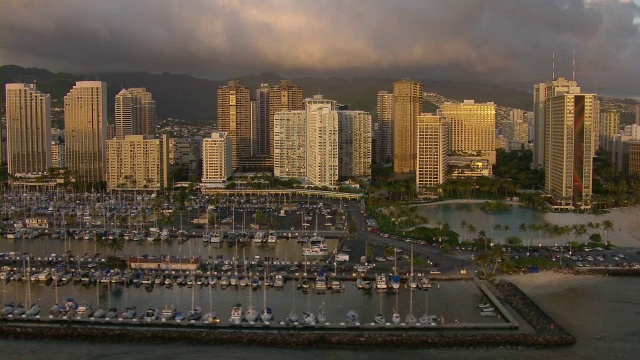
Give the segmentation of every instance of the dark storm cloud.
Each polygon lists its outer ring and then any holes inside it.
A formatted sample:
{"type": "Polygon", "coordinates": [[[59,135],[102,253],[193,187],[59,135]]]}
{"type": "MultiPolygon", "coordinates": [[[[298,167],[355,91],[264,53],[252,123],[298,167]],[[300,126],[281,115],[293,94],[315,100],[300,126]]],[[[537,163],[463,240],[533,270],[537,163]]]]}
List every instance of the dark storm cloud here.
{"type": "Polygon", "coordinates": [[[576,49],[578,80],[584,88],[603,93],[640,96],[640,31],[634,20],[640,18],[640,7],[629,0],[444,0],[280,1],[133,0],[99,1],[77,0],[39,1],[0,0],[1,60],[3,64],[13,63],[74,72],[120,70],[171,71],[215,78],[267,71],[291,75],[378,75],[475,79],[524,86],[551,78],[551,52],[556,51],[557,75],[571,76],[571,51],[576,49]]]}

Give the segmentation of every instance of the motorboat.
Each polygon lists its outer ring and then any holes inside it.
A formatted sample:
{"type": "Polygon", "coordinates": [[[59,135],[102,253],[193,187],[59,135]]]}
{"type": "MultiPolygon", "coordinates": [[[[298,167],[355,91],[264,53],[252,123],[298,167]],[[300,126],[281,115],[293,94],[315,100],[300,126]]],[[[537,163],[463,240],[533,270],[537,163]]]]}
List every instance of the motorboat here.
{"type": "Polygon", "coordinates": [[[495,308],[493,307],[488,307],[480,309],[482,313],[483,312],[491,312],[495,311],[495,308]]]}
{"type": "Polygon", "coordinates": [[[158,309],[154,308],[148,308],[144,316],[144,320],[147,321],[151,321],[158,320],[159,313],[158,309]]]}
{"type": "Polygon", "coordinates": [[[285,283],[285,281],[283,275],[279,274],[276,274],[274,278],[274,287],[284,287],[285,283]]]}
{"type": "Polygon", "coordinates": [[[277,241],[277,236],[275,232],[276,231],[270,231],[268,236],[267,239],[267,243],[272,245],[276,243],[277,241]]]}
{"type": "Polygon", "coordinates": [[[393,289],[399,289],[401,280],[399,275],[392,275],[390,278],[390,287],[393,289]]]}
{"type": "Polygon", "coordinates": [[[244,314],[241,304],[237,304],[232,308],[231,312],[230,323],[234,324],[238,324],[243,320],[244,314]]]}
{"type": "Polygon", "coordinates": [[[314,325],[316,322],[316,317],[314,313],[310,312],[303,312],[303,319],[304,323],[310,325],[314,325]]]}
{"type": "Polygon", "coordinates": [[[294,311],[293,311],[288,315],[287,319],[289,322],[290,323],[297,323],[298,321],[298,316],[296,312],[294,311]]]}
{"type": "Polygon", "coordinates": [[[9,315],[13,313],[15,307],[14,304],[8,303],[9,304],[5,304],[3,308],[0,312],[1,317],[2,316],[6,316],[9,315]]]}
{"type": "Polygon", "coordinates": [[[172,307],[166,307],[162,310],[161,315],[161,320],[164,321],[172,320],[175,318],[176,314],[176,308],[172,307]]]}
{"type": "Polygon", "coordinates": [[[488,308],[492,307],[492,304],[487,302],[487,303],[478,304],[477,307],[477,308],[482,309],[488,308]]]}
{"type": "Polygon", "coordinates": [[[265,241],[265,233],[261,231],[259,231],[255,233],[253,240],[253,242],[257,244],[261,243],[265,241]]]}
{"type": "Polygon", "coordinates": [[[220,283],[221,287],[226,287],[230,285],[230,278],[226,276],[222,276],[220,280],[220,283]]]}
{"type": "Polygon", "coordinates": [[[308,246],[303,247],[302,255],[305,257],[317,258],[320,257],[327,257],[329,254],[329,250],[327,245],[323,242],[319,243],[313,243],[308,246]]]}
{"type": "Polygon", "coordinates": [[[331,291],[334,292],[341,292],[342,290],[342,285],[340,281],[336,280],[332,280],[331,283],[331,291]]]}
{"type": "Polygon", "coordinates": [[[438,320],[436,316],[434,315],[428,315],[425,313],[424,315],[419,318],[419,322],[421,325],[432,326],[437,326],[437,322],[438,320]]]}
{"type": "Polygon", "coordinates": [[[347,322],[357,324],[359,323],[359,316],[355,311],[351,310],[347,313],[347,322]]]}
{"type": "Polygon", "coordinates": [[[425,277],[424,277],[420,279],[420,288],[424,290],[426,290],[432,287],[431,283],[429,279],[425,277]]]}
{"type": "Polygon", "coordinates": [[[484,317],[496,317],[497,315],[498,314],[494,311],[484,311],[480,312],[480,315],[484,317]]]}
{"type": "Polygon", "coordinates": [[[202,315],[202,311],[201,307],[196,306],[189,311],[187,315],[187,320],[192,321],[198,320],[201,319],[202,315]]]}
{"type": "Polygon", "coordinates": [[[176,312],[175,317],[174,315],[174,320],[177,321],[182,321],[186,319],[186,316],[184,312],[176,312]]]}
{"type": "Polygon", "coordinates": [[[416,289],[418,286],[418,282],[415,276],[413,275],[411,275],[408,280],[407,285],[408,283],[409,288],[414,289],[416,289]]]}
{"type": "Polygon", "coordinates": [[[316,278],[314,286],[317,292],[318,291],[323,291],[327,290],[327,280],[325,272],[323,270],[319,270],[317,275],[316,278]]]}
{"type": "Polygon", "coordinates": [[[382,290],[386,290],[388,287],[387,283],[387,279],[385,275],[383,274],[377,274],[376,277],[376,288],[382,290]]]}
{"type": "Polygon", "coordinates": [[[78,307],[76,311],[76,316],[79,318],[89,318],[93,315],[94,311],[93,307],[89,304],[84,303],[78,307]]]}
{"type": "Polygon", "coordinates": [[[385,317],[380,313],[379,313],[375,316],[374,321],[377,324],[384,324],[386,321],[385,317]]]}
{"type": "Polygon", "coordinates": [[[20,304],[19,304],[14,308],[13,313],[13,315],[16,316],[20,316],[25,314],[26,310],[24,305],[20,304]]]}

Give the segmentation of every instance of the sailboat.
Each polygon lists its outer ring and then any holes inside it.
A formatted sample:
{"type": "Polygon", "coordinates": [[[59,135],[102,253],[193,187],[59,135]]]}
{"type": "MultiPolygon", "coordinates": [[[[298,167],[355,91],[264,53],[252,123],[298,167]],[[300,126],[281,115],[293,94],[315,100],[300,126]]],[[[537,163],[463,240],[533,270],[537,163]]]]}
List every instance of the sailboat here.
{"type": "Polygon", "coordinates": [[[420,317],[419,322],[422,325],[433,326],[437,326],[437,317],[434,315],[428,315],[428,292],[427,290],[425,297],[425,313],[420,317]]]}
{"type": "Polygon", "coordinates": [[[260,319],[263,323],[268,324],[273,318],[273,312],[271,308],[267,306],[267,290],[266,286],[267,278],[266,270],[264,271],[263,288],[263,304],[264,306],[262,311],[260,315],[260,319]]]}
{"type": "MultiPolygon", "coordinates": [[[[220,321],[217,317],[216,311],[213,310],[212,287],[215,285],[212,285],[208,287],[209,293],[209,299],[210,311],[204,315],[204,319],[203,319],[205,323],[214,324],[216,324],[220,322],[220,321]]],[[[209,282],[211,285],[211,279],[215,279],[215,277],[211,276],[209,282]]],[[[215,281],[212,283],[215,284],[215,281]]]]}
{"type": "Polygon", "coordinates": [[[414,292],[410,291],[410,308],[409,312],[406,316],[405,321],[406,324],[414,324],[418,321],[413,313],[413,301],[412,297],[413,293],[414,292]]]}
{"type": "Polygon", "coordinates": [[[237,304],[232,308],[231,312],[230,323],[234,324],[238,324],[242,321],[244,314],[241,304],[237,304]]]}
{"type": "Polygon", "coordinates": [[[291,323],[294,324],[298,322],[298,316],[295,310],[295,303],[296,305],[295,296],[296,292],[295,285],[295,281],[292,281],[293,295],[293,303],[292,310],[288,316],[287,320],[291,323]]]}
{"type": "Polygon", "coordinates": [[[386,320],[383,314],[383,303],[382,292],[380,292],[379,295],[379,311],[376,315],[374,319],[375,323],[378,324],[383,324],[387,321],[386,320]]]}
{"type": "Polygon", "coordinates": [[[319,308],[318,316],[317,317],[318,323],[322,324],[326,324],[327,322],[327,316],[324,309],[324,303],[323,301],[319,308]]]}
{"type": "Polygon", "coordinates": [[[418,282],[415,276],[413,269],[414,262],[413,259],[413,243],[411,246],[411,259],[410,257],[411,264],[410,277],[409,275],[408,284],[410,289],[416,289],[418,285],[418,282]]]}
{"type": "Polygon", "coordinates": [[[306,324],[310,325],[314,325],[316,322],[316,317],[314,313],[310,311],[310,292],[307,292],[307,312],[303,312],[303,320],[306,324]]]}
{"type": "Polygon", "coordinates": [[[359,322],[359,317],[357,313],[353,310],[350,310],[347,314],[347,322],[352,323],[358,325],[360,321],[359,322]]]}
{"type": "Polygon", "coordinates": [[[191,310],[188,312],[187,316],[187,320],[191,321],[195,321],[200,319],[202,316],[202,311],[201,307],[197,306],[195,306],[195,287],[192,287],[192,299],[191,310]]]}
{"type": "Polygon", "coordinates": [[[249,305],[245,313],[245,319],[251,324],[255,323],[255,322],[258,318],[259,315],[255,308],[252,304],[252,291],[250,288],[249,293],[249,305]]]}

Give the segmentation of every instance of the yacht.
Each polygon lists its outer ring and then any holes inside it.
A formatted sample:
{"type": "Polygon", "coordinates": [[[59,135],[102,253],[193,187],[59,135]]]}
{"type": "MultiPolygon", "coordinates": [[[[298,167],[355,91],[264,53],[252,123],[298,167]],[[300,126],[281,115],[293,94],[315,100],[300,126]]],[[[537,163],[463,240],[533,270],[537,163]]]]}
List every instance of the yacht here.
{"type": "Polygon", "coordinates": [[[259,231],[255,233],[253,240],[254,243],[259,244],[265,241],[265,233],[261,231],[259,231]]]}
{"type": "Polygon", "coordinates": [[[327,245],[323,242],[319,243],[313,243],[309,245],[302,248],[302,255],[305,257],[310,257],[315,258],[322,257],[326,257],[329,255],[329,251],[327,245]]]}
{"type": "Polygon", "coordinates": [[[76,311],[76,316],[79,318],[89,318],[93,315],[94,311],[92,305],[83,303],[83,304],[78,307],[76,311]]]}
{"type": "Polygon", "coordinates": [[[244,315],[243,310],[240,304],[236,304],[232,309],[231,312],[230,323],[235,324],[239,324],[242,320],[244,315]]]}
{"type": "Polygon", "coordinates": [[[210,239],[210,243],[218,244],[221,242],[222,238],[221,234],[219,231],[215,231],[211,236],[210,239]]]}
{"type": "Polygon", "coordinates": [[[285,281],[283,276],[281,275],[283,274],[276,274],[274,278],[274,287],[284,287],[285,281]]]}
{"type": "Polygon", "coordinates": [[[177,310],[173,307],[166,307],[162,310],[161,315],[161,320],[165,321],[174,319],[176,315],[177,310]]]}
{"type": "Polygon", "coordinates": [[[327,290],[327,280],[325,272],[322,270],[320,270],[317,275],[314,286],[315,286],[316,291],[323,291],[327,290]]]}
{"type": "Polygon", "coordinates": [[[376,275],[376,288],[382,290],[386,290],[388,286],[387,285],[387,279],[385,275],[383,274],[380,274],[376,275]]]}
{"type": "Polygon", "coordinates": [[[277,236],[275,232],[276,231],[270,231],[268,236],[267,239],[267,243],[270,244],[275,244],[277,241],[277,236]]]}

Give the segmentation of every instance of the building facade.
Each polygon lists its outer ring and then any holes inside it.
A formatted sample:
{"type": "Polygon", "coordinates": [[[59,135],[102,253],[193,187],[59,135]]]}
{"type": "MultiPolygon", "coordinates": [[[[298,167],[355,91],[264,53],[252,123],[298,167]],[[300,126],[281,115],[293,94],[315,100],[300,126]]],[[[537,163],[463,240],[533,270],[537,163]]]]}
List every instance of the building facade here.
{"type": "Polygon", "coordinates": [[[594,134],[594,123],[598,120],[597,101],[595,94],[565,93],[547,99],[545,109],[545,146],[545,189],[553,198],[552,206],[565,209],[580,208],[589,208],[591,204],[593,159],[595,150],[593,138],[594,134]]]}
{"type": "Polygon", "coordinates": [[[173,138],[169,138],[168,143],[168,158],[170,170],[175,170],[179,168],[184,168],[187,170],[189,178],[200,175],[200,170],[202,163],[202,146],[203,138],[199,137],[173,138]]]}
{"type": "Polygon", "coordinates": [[[534,113],[533,117],[534,127],[533,141],[534,147],[533,161],[532,168],[537,169],[544,169],[545,165],[545,149],[544,147],[547,142],[545,138],[546,130],[544,127],[546,122],[545,118],[546,114],[546,102],[549,98],[566,93],[580,93],[581,90],[576,81],[564,79],[562,76],[546,83],[539,83],[534,85],[533,94],[533,107],[534,113]]]}
{"type": "Polygon", "coordinates": [[[599,131],[596,131],[596,135],[595,138],[597,138],[596,149],[603,148],[606,143],[606,139],[612,136],[616,135],[620,133],[620,112],[616,111],[608,111],[600,114],[599,125],[599,131]]]}
{"type": "Polygon", "coordinates": [[[355,178],[365,178],[367,179],[371,177],[371,149],[372,143],[371,132],[371,114],[363,111],[337,111],[338,115],[338,174],[340,179],[355,178]]]}
{"type": "Polygon", "coordinates": [[[157,138],[147,135],[128,135],[122,140],[116,139],[106,140],[107,162],[107,190],[133,190],[142,191],[159,190],[168,187],[168,137],[157,138]]]}
{"type": "Polygon", "coordinates": [[[43,174],[47,172],[52,165],[51,158],[51,100],[49,95],[39,92],[34,84],[13,83],[5,85],[6,108],[6,133],[8,173],[13,176],[43,174]]]}
{"type": "Polygon", "coordinates": [[[302,110],[297,110],[293,111],[283,111],[279,112],[274,115],[274,141],[273,166],[274,176],[279,178],[304,180],[306,176],[306,113],[302,110]]]}
{"type": "Polygon", "coordinates": [[[252,162],[252,156],[251,149],[252,145],[251,114],[251,107],[250,90],[247,86],[242,86],[239,81],[229,81],[227,85],[219,87],[217,91],[218,106],[217,107],[217,128],[219,131],[226,132],[232,142],[232,167],[234,171],[251,166],[252,162]]]}
{"type": "Polygon", "coordinates": [[[314,185],[332,187],[337,186],[339,176],[338,173],[338,115],[336,109],[336,101],[324,99],[320,94],[313,97],[305,100],[306,132],[307,136],[306,147],[306,180],[314,185]]]}
{"type": "Polygon", "coordinates": [[[202,150],[202,166],[203,170],[202,179],[203,186],[222,186],[232,174],[232,151],[233,147],[231,138],[225,132],[213,132],[209,138],[203,139],[202,150]]]}
{"type": "Polygon", "coordinates": [[[379,136],[376,140],[376,144],[378,144],[375,154],[377,154],[375,161],[378,162],[390,162],[393,158],[393,126],[394,106],[393,93],[389,93],[386,91],[379,91],[377,95],[377,116],[378,132],[379,136]]]}
{"type": "Polygon", "coordinates": [[[476,103],[472,100],[466,100],[461,103],[446,102],[442,104],[439,114],[447,118],[450,123],[449,138],[450,152],[465,156],[474,156],[486,159],[492,164],[496,163],[495,140],[495,104],[491,102],[485,103],[476,103]]]}
{"type": "Polygon", "coordinates": [[[106,163],[105,140],[107,125],[107,83],[100,81],[78,81],[76,84],[64,98],[64,105],[66,160],[67,169],[75,180],[79,182],[100,182],[105,181],[105,167],[106,163]]]}
{"type": "Polygon", "coordinates": [[[255,103],[256,101],[253,131],[253,141],[252,154],[255,156],[270,156],[270,115],[269,110],[270,88],[269,84],[263,83],[256,91],[255,103]]]}
{"type": "Polygon", "coordinates": [[[148,92],[145,88],[131,88],[129,89],[123,89],[115,96],[115,116],[116,138],[122,140],[128,135],[155,135],[156,113],[156,106],[155,102],[152,98],[152,94],[148,92]]]}
{"type": "Polygon", "coordinates": [[[291,111],[304,110],[304,100],[302,87],[294,84],[288,80],[281,80],[279,84],[271,87],[269,94],[269,126],[268,130],[269,140],[269,154],[273,157],[274,127],[274,117],[278,112],[285,111],[291,111]]]}
{"type": "Polygon", "coordinates": [[[435,114],[423,113],[417,117],[417,159],[416,182],[416,188],[419,194],[423,196],[437,196],[439,193],[439,186],[445,182],[447,171],[448,133],[448,124],[445,118],[435,114]]]}
{"type": "Polygon", "coordinates": [[[422,105],[422,97],[423,87],[421,83],[416,82],[409,80],[403,80],[394,83],[393,102],[393,152],[394,172],[399,173],[404,173],[415,172],[416,168],[416,130],[417,116],[421,113],[422,105]]]}

